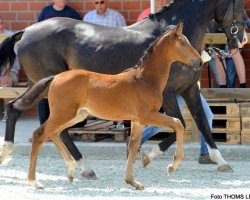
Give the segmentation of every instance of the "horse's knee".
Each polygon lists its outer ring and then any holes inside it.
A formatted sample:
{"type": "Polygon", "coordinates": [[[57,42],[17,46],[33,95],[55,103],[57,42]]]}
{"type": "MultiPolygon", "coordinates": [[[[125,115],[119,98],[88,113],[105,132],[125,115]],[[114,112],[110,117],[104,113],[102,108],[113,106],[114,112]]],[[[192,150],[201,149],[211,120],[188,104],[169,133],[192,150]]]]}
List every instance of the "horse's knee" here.
{"type": "Polygon", "coordinates": [[[175,118],[174,117],[175,127],[177,132],[184,132],[184,127],[182,123],[179,119],[175,118]]]}

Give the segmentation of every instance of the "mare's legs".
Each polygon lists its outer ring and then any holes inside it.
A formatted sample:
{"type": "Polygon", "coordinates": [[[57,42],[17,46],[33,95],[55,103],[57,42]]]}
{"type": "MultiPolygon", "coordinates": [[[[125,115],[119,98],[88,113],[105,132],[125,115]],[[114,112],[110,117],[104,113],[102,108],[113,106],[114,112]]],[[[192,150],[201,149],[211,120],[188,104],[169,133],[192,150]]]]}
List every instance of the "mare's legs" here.
{"type": "Polygon", "coordinates": [[[15,128],[17,120],[21,113],[22,112],[18,110],[13,107],[13,103],[16,101],[14,100],[7,104],[7,115],[6,126],[4,143],[2,149],[0,156],[0,164],[2,164],[7,157],[9,155],[12,153],[14,142],[15,128]]]}
{"type": "Polygon", "coordinates": [[[140,124],[141,123],[131,121],[131,131],[130,138],[128,146],[128,151],[129,151],[127,163],[125,171],[124,179],[126,182],[127,183],[133,186],[137,189],[140,190],[144,189],[144,186],[140,183],[134,179],[133,174],[133,164],[134,162],[140,146],[142,132],[145,126],[140,124]]]}
{"type": "Polygon", "coordinates": [[[97,178],[95,173],[92,169],[87,163],[84,159],[82,155],[77,148],[72,140],[72,139],[69,134],[68,131],[69,128],[67,128],[62,131],[60,135],[61,139],[71,155],[72,155],[75,160],[77,164],[77,168],[80,168],[81,170],[81,176],[87,179],[95,179],[97,178]]]}
{"type": "Polygon", "coordinates": [[[203,135],[207,144],[209,153],[211,160],[215,162],[219,165],[218,170],[218,171],[222,171],[224,172],[228,171],[232,171],[231,167],[226,162],[221,155],[214,141],[212,136],[210,127],[206,116],[202,105],[198,85],[194,85],[196,86],[191,87],[187,90],[184,92],[183,97],[186,101],[188,107],[196,123],[198,128],[203,135]]]}

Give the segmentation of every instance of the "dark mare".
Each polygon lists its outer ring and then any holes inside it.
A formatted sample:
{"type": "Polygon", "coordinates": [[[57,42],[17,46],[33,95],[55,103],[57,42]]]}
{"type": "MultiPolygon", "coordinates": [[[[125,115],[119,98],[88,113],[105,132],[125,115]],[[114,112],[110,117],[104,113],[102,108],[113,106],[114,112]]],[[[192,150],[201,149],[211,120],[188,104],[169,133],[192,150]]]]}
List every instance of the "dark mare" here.
{"type": "MultiPolygon", "coordinates": [[[[31,83],[31,85],[41,79],[70,69],[83,68],[88,70],[102,73],[115,74],[135,65],[144,52],[155,39],[163,33],[169,24],[177,24],[181,18],[185,23],[184,32],[194,48],[199,50],[208,25],[211,19],[215,19],[226,34],[229,43],[232,47],[236,47],[238,40],[242,41],[245,24],[244,21],[244,5],[243,0],[177,0],[157,13],[144,20],[130,26],[122,28],[105,27],[71,19],[61,18],[53,18],[33,25],[9,37],[1,44],[0,51],[0,66],[2,71],[11,66],[15,57],[13,49],[15,43],[20,40],[21,41],[18,51],[18,57],[31,83]]],[[[210,148],[209,152],[211,158],[219,164],[219,170],[229,171],[230,168],[220,154],[214,141],[200,100],[200,92],[197,83],[200,76],[200,71],[196,71],[177,61],[171,69],[167,86],[163,93],[164,101],[162,106],[167,115],[174,116],[184,122],[175,97],[178,93],[184,98],[191,113],[194,118],[199,129],[203,133],[207,143],[210,148]]],[[[13,107],[14,100],[8,104],[7,111],[8,109],[7,118],[5,140],[0,159],[0,163],[12,152],[12,148],[14,141],[14,135],[16,120],[20,114],[19,110],[13,107]]],[[[83,170],[82,175],[88,177],[95,177],[94,172],[88,167],[66,131],[63,131],[62,138],[68,149],[83,170]]],[[[161,150],[167,150],[176,140],[176,134],[173,134],[159,144],[161,150]]]]}

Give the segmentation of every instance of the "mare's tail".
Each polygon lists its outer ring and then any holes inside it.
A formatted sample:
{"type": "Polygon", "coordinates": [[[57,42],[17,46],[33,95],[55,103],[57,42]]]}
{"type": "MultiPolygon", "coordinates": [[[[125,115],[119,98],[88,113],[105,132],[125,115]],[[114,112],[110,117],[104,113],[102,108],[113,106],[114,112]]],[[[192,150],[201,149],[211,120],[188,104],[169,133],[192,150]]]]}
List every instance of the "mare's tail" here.
{"type": "Polygon", "coordinates": [[[16,42],[20,40],[24,32],[24,30],[22,31],[20,31],[6,38],[0,45],[0,73],[1,75],[7,73],[5,72],[10,71],[11,68],[14,62],[16,55],[14,51],[14,46],[16,42]]]}
{"type": "Polygon", "coordinates": [[[49,87],[55,76],[54,74],[54,76],[50,76],[46,78],[40,80],[24,94],[18,99],[14,102],[13,106],[17,109],[21,110],[25,110],[37,104],[37,103],[48,95],[49,87]]]}

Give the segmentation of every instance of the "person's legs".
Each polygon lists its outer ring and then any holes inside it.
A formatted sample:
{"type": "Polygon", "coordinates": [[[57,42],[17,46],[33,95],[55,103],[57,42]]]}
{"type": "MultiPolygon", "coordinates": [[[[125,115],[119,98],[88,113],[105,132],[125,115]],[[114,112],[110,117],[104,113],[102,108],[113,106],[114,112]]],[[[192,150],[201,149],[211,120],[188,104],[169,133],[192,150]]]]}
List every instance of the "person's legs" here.
{"type": "Polygon", "coordinates": [[[166,130],[166,128],[164,127],[150,126],[148,126],[144,129],[143,134],[141,140],[141,145],[145,143],[148,139],[152,137],[161,131],[166,130]]]}
{"type": "Polygon", "coordinates": [[[213,74],[216,82],[216,88],[219,88],[220,84],[218,73],[217,74],[216,61],[214,55],[212,55],[211,60],[209,62],[209,67],[213,74]]]}
{"type": "Polygon", "coordinates": [[[246,75],[245,64],[242,56],[239,50],[237,49],[232,49],[231,51],[232,55],[233,63],[234,61],[236,71],[239,79],[240,85],[240,87],[245,88],[246,86],[246,75]]]}
{"type": "MultiPolygon", "coordinates": [[[[200,156],[198,162],[201,164],[217,164],[212,161],[211,160],[209,156],[207,146],[204,138],[201,132],[200,134],[200,156]]],[[[210,129],[212,129],[213,115],[213,114],[207,102],[203,96],[201,94],[201,100],[203,108],[209,124],[210,129]]]]}
{"type": "MultiPolygon", "coordinates": [[[[219,87],[226,88],[227,86],[226,80],[226,76],[225,71],[221,62],[221,61],[217,55],[215,56],[216,68],[219,80],[219,87]]],[[[225,67],[226,65],[225,60],[223,60],[224,64],[225,67]]]]}
{"type": "Polygon", "coordinates": [[[231,57],[227,57],[229,58],[225,58],[227,68],[227,72],[226,70],[228,79],[227,86],[229,88],[234,88],[235,86],[236,72],[234,63],[231,57]]]}

